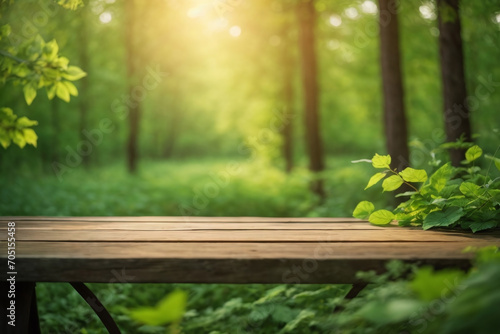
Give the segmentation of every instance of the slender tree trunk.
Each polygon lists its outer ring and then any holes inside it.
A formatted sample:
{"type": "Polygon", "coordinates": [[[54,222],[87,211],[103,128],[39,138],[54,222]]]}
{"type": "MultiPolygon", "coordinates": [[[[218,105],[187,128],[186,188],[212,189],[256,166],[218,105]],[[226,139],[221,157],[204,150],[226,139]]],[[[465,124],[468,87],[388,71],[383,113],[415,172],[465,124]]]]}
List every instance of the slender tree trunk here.
{"type": "MultiPolygon", "coordinates": [[[[80,63],[79,66],[88,72],[89,67],[88,42],[88,8],[84,7],[81,11],[82,15],[79,32],[79,59],[80,63]]],[[[80,118],[79,129],[80,139],[83,141],[87,140],[83,132],[87,128],[88,120],[89,101],[88,97],[89,83],[88,75],[80,80],[79,99],[80,118]]],[[[89,155],[82,155],[82,162],[87,168],[89,164],[89,155]]]]}
{"type": "Polygon", "coordinates": [[[179,85],[176,85],[172,91],[172,99],[170,105],[170,109],[168,112],[170,115],[170,121],[168,125],[167,132],[167,137],[164,144],[163,155],[164,158],[170,158],[173,153],[180,128],[182,120],[182,116],[179,99],[180,94],[180,90],[179,85]]]}
{"type": "Polygon", "coordinates": [[[178,108],[174,105],[170,119],[170,123],[168,127],[168,133],[163,154],[163,158],[170,158],[172,155],[174,150],[177,137],[178,133],[180,127],[181,115],[178,108]]]}
{"type": "Polygon", "coordinates": [[[59,102],[57,98],[55,98],[51,101],[52,119],[52,127],[51,150],[51,162],[59,162],[59,138],[60,132],[59,109],[59,102]]]}
{"type": "Polygon", "coordinates": [[[135,26],[136,22],[135,14],[137,10],[135,0],[127,0],[125,3],[125,8],[127,20],[126,29],[127,68],[129,87],[129,101],[128,105],[129,109],[129,133],[127,145],[127,159],[128,169],[130,173],[134,173],[137,171],[138,155],[138,145],[140,110],[140,102],[136,97],[137,69],[137,39],[135,26]]]}
{"type": "Polygon", "coordinates": [[[290,44],[288,32],[290,28],[288,22],[286,22],[283,27],[282,37],[283,39],[282,56],[281,63],[282,61],[283,81],[283,127],[282,131],[283,145],[283,154],[285,161],[285,169],[287,173],[291,172],[293,165],[293,124],[294,112],[293,107],[294,103],[293,88],[293,76],[294,62],[293,57],[290,51],[290,44]]]}
{"type": "Polygon", "coordinates": [[[400,56],[399,33],[397,11],[394,10],[397,0],[379,0],[379,8],[380,54],[382,78],[384,111],[384,124],[387,150],[392,158],[391,168],[396,168],[400,171],[409,165],[409,156],[407,126],[407,122],[404,103],[404,94],[400,56]],[[385,15],[390,12],[389,16],[385,15]]]}
{"type": "MultiPolygon", "coordinates": [[[[439,37],[439,44],[443,90],[443,99],[444,103],[443,107],[447,142],[454,142],[462,136],[465,136],[466,141],[471,141],[471,135],[470,112],[466,102],[467,96],[464,68],[464,60],[461,33],[461,25],[459,13],[459,0],[437,0],[438,7],[439,37]]],[[[450,152],[451,161],[453,166],[460,166],[460,162],[465,159],[465,150],[461,149],[452,149],[450,152]]]]}
{"type": "MultiPolygon", "coordinates": [[[[302,80],[304,92],[305,129],[306,135],[307,150],[309,157],[309,168],[314,173],[322,171],[324,167],[321,137],[319,126],[318,96],[317,69],[315,46],[315,35],[314,31],[316,18],[316,14],[313,0],[305,0],[298,5],[298,13],[300,24],[300,30],[299,41],[302,57],[302,80]]],[[[312,184],[312,190],[317,194],[324,198],[323,183],[321,179],[316,179],[312,184]]]]}

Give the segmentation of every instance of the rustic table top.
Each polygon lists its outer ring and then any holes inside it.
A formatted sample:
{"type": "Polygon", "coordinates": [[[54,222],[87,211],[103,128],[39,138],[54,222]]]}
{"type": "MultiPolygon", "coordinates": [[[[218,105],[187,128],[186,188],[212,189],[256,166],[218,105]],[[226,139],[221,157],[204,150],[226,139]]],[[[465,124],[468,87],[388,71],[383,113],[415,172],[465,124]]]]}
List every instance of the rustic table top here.
{"type": "MultiPolygon", "coordinates": [[[[2,261],[7,262],[7,222],[15,222],[17,281],[62,281],[131,283],[135,282],[196,283],[355,283],[355,273],[360,270],[383,271],[385,262],[392,259],[415,261],[441,268],[449,266],[467,268],[474,254],[461,252],[466,246],[500,245],[500,230],[475,233],[455,231],[422,230],[418,228],[405,228],[396,226],[380,227],[353,218],[274,218],[252,217],[0,217],[2,234],[0,245],[2,261]]],[[[7,270],[0,272],[1,279],[5,279],[7,270]]]]}

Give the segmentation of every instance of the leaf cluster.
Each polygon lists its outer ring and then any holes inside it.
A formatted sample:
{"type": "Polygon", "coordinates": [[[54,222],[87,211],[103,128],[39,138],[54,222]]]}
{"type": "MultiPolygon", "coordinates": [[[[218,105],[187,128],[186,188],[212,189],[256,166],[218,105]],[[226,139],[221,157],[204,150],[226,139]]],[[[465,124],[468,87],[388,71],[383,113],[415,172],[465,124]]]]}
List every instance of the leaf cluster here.
{"type": "MultiPolygon", "coordinates": [[[[365,189],[372,187],[383,179],[382,187],[384,191],[393,191],[406,184],[415,190],[397,195],[409,198],[392,211],[386,210],[376,210],[371,202],[363,201],[358,204],[353,213],[354,217],[367,220],[376,225],[385,225],[397,220],[400,226],[422,226],[424,230],[436,227],[444,227],[449,228],[460,227],[475,232],[499,226],[500,222],[500,178],[493,179],[479,167],[475,164],[483,155],[483,150],[475,144],[469,147],[461,167],[454,167],[449,163],[442,164],[429,178],[425,170],[414,169],[409,167],[400,172],[390,168],[391,157],[389,155],[383,156],[376,154],[370,161],[374,168],[383,169],[371,177],[365,189]],[[420,188],[416,188],[412,183],[421,183],[420,188]]],[[[486,158],[500,170],[500,159],[486,154],[486,158]]]]}
{"type": "Polygon", "coordinates": [[[0,108],[0,145],[6,148],[13,142],[21,148],[23,148],[26,144],[30,144],[36,147],[37,141],[37,136],[35,132],[31,127],[37,125],[37,121],[30,120],[26,117],[17,117],[10,108],[0,108]]]}
{"type": "MultiPolygon", "coordinates": [[[[59,55],[59,46],[55,40],[46,43],[40,35],[14,46],[9,39],[12,27],[8,24],[0,26],[0,84],[4,85],[8,82],[23,87],[23,92],[27,105],[31,104],[37,95],[37,91],[45,87],[48,98],[52,100],[55,96],[69,103],[71,96],[78,96],[78,90],[72,82],[86,76],[86,73],[76,66],[69,65],[69,59],[59,55]]],[[[26,125],[26,117],[17,118],[9,108],[2,108],[0,126],[0,143],[5,149],[12,142],[22,148],[27,144],[36,145],[37,137],[33,129],[27,128],[37,124],[31,121],[30,125],[26,125]]],[[[75,9],[82,5],[82,0],[59,0],[58,3],[65,8],[75,9]]]]}

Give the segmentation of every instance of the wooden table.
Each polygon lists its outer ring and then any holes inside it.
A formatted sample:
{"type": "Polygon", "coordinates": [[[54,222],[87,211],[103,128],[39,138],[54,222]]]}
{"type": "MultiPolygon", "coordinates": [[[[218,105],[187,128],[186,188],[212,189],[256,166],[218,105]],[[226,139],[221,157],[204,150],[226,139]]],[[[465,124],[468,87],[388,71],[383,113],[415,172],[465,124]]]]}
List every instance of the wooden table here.
{"type": "MultiPolygon", "coordinates": [[[[467,246],[500,245],[500,230],[477,233],[457,231],[424,231],[420,228],[378,227],[357,219],[345,218],[283,218],[221,217],[0,217],[2,233],[0,244],[2,262],[7,263],[7,222],[15,221],[16,255],[15,266],[17,282],[104,282],[129,283],[142,282],[187,283],[356,283],[355,273],[360,270],[383,271],[386,261],[396,259],[432,265],[438,268],[453,266],[467,269],[474,254],[461,252],[467,246]]],[[[5,265],[0,275],[3,282],[8,276],[5,265]]]]}

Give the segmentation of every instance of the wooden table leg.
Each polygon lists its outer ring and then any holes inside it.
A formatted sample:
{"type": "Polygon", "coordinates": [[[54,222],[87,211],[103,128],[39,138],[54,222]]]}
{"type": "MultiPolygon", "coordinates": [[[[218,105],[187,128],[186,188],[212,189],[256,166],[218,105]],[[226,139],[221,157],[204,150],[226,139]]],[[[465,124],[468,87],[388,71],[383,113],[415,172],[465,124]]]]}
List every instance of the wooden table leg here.
{"type": "MultiPolygon", "coordinates": [[[[344,298],[344,299],[349,300],[354,299],[367,285],[367,283],[354,283],[351,288],[344,298]]],[[[333,311],[333,313],[338,313],[344,310],[344,307],[340,305],[338,305],[333,311]]]]}
{"type": "Polygon", "coordinates": [[[9,281],[0,283],[1,296],[0,297],[0,306],[2,310],[1,314],[0,325],[1,333],[10,334],[40,334],[39,320],[36,300],[35,283],[33,282],[22,282],[16,281],[12,286],[9,281]],[[13,292],[16,296],[12,295],[13,292]]]}

